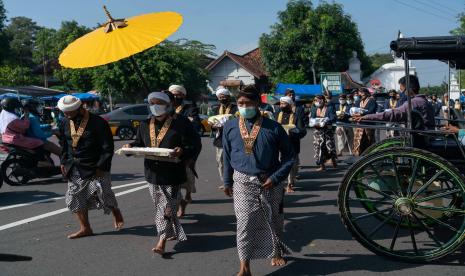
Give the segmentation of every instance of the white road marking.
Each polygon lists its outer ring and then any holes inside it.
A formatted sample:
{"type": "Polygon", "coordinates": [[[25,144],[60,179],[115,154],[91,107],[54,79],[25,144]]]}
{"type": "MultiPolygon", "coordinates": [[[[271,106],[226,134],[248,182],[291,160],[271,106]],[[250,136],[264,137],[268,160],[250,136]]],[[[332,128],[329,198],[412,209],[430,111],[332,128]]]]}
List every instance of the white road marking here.
{"type": "MultiPolygon", "coordinates": [[[[45,213],[41,215],[36,216],[25,219],[0,226],[0,231],[15,227],[21,225],[25,224],[45,218],[60,214],[69,211],[68,208],[63,208],[51,212],[45,213]]],[[[139,187],[134,188],[115,194],[116,197],[138,191],[142,189],[146,189],[148,185],[144,185],[139,187]]]]}
{"type": "MultiPolygon", "coordinates": [[[[5,207],[0,207],[0,211],[5,210],[17,208],[21,207],[28,206],[40,203],[47,202],[51,202],[63,199],[65,198],[65,196],[61,196],[61,197],[48,198],[35,201],[34,201],[23,203],[13,205],[3,206],[5,207]]],[[[140,182],[130,183],[112,187],[113,190],[128,187],[138,185],[146,183],[146,181],[142,181],[140,182]]]]}

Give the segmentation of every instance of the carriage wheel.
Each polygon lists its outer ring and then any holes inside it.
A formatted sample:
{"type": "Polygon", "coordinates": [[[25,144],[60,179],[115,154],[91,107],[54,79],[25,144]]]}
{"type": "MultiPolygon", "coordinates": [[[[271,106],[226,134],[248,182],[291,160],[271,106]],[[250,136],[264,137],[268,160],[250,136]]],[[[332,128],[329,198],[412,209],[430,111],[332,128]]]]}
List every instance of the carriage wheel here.
{"type": "Polygon", "coordinates": [[[383,140],[368,147],[362,154],[362,156],[365,156],[374,152],[385,149],[389,148],[398,147],[405,147],[409,145],[410,143],[409,139],[406,135],[405,137],[395,137],[387,138],[383,140]]]}
{"type": "Polygon", "coordinates": [[[453,252],[465,241],[465,208],[463,204],[465,196],[465,178],[451,163],[436,155],[422,150],[410,148],[392,148],[378,151],[366,156],[353,164],[345,176],[339,190],[338,202],[341,218],[346,227],[357,240],[368,249],[377,254],[400,260],[414,262],[425,262],[440,258],[453,252]],[[359,197],[360,191],[364,193],[364,197],[359,197]],[[368,203],[373,208],[365,208],[368,203]]]}

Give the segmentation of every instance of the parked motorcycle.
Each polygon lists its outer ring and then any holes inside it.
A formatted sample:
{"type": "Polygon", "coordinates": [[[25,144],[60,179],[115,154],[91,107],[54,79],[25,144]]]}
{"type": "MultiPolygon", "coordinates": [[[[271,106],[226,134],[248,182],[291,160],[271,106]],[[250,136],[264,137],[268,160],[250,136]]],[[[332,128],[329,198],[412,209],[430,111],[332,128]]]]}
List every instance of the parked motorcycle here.
{"type": "Polygon", "coordinates": [[[61,175],[60,166],[57,166],[48,152],[41,155],[35,152],[11,145],[2,144],[0,147],[0,161],[2,161],[0,168],[0,171],[4,182],[12,186],[26,185],[30,180],[44,178],[49,178],[54,176],[61,175]]]}

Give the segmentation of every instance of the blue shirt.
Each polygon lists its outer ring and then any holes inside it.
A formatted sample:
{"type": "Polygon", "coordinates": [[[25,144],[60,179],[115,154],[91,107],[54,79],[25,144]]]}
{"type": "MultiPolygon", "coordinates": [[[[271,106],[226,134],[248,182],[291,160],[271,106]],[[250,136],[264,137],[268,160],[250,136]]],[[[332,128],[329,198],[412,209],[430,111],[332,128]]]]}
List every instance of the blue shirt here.
{"type": "MultiPolygon", "coordinates": [[[[295,154],[287,134],[280,124],[267,118],[263,118],[263,123],[254,144],[254,149],[252,154],[246,154],[243,140],[240,133],[239,124],[239,118],[236,118],[226,123],[223,130],[223,159],[224,163],[223,174],[223,180],[226,187],[233,187],[233,174],[234,170],[245,174],[257,176],[265,176],[271,179],[275,186],[286,179],[295,161],[295,154]]],[[[246,120],[246,125],[249,132],[253,125],[254,120],[246,120]]]]}
{"type": "Polygon", "coordinates": [[[29,116],[30,126],[26,133],[28,137],[31,137],[39,139],[43,141],[45,141],[50,137],[52,136],[52,132],[43,130],[48,127],[50,126],[48,125],[41,125],[41,124],[38,118],[34,115],[30,113],[29,112],[29,116]]]}

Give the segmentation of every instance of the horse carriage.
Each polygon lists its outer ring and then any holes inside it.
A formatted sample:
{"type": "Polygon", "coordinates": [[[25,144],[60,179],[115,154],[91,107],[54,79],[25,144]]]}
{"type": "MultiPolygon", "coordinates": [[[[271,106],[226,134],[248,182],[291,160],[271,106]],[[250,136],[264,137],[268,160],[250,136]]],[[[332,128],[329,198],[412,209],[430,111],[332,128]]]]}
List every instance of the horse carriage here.
{"type": "MultiPolygon", "coordinates": [[[[365,247],[376,254],[401,261],[414,262],[428,262],[448,255],[458,250],[465,240],[465,154],[457,135],[444,130],[429,130],[424,127],[422,117],[413,110],[409,99],[409,111],[406,129],[364,124],[339,124],[345,127],[350,127],[392,130],[402,132],[403,136],[384,140],[368,148],[348,170],[345,174],[338,191],[338,204],[342,221],[353,237],[365,247]]],[[[434,59],[446,62],[457,69],[465,69],[465,36],[449,36],[445,37],[401,38],[391,42],[391,48],[397,56],[404,57],[406,76],[409,72],[409,60],[419,60],[434,59]]],[[[407,77],[407,92],[409,86],[407,77]]]]}

